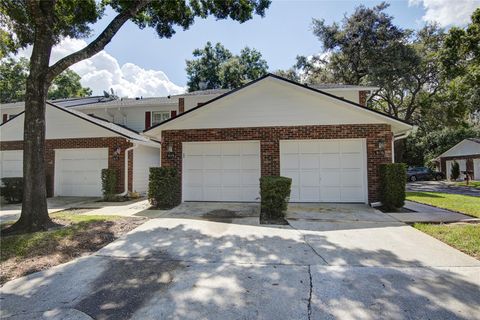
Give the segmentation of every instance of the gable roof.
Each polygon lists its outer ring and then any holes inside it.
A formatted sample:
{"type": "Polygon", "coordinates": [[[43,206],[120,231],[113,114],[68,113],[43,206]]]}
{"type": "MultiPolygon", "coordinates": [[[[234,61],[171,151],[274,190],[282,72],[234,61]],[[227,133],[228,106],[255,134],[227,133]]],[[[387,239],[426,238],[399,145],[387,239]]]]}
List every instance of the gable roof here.
{"type": "MultiPolygon", "coordinates": [[[[159,147],[160,143],[156,141],[142,135],[138,132],[120,125],[108,121],[108,120],[93,116],[88,115],[82,112],[74,110],[59,106],[47,101],[46,104],[52,107],[76,117],[100,127],[114,133],[126,138],[135,142],[148,145],[154,147],[159,147]]],[[[25,110],[0,125],[1,126],[14,120],[18,117],[25,113],[25,110]]]]}
{"type": "Polygon", "coordinates": [[[180,118],[197,111],[197,110],[208,107],[210,105],[214,102],[224,98],[249,87],[267,78],[273,78],[288,83],[297,87],[305,89],[333,99],[337,101],[340,101],[350,106],[353,106],[361,110],[378,115],[390,121],[393,121],[412,127],[412,124],[400,119],[376,110],[371,109],[354,102],[334,95],[316,88],[308,86],[274,74],[269,73],[236,89],[229,91],[210,100],[202,104],[188,110],[174,117],[153,126],[143,131],[144,132],[148,132],[172,122],[176,121],[180,118]]]}
{"type": "Polygon", "coordinates": [[[437,160],[443,157],[465,156],[472,155],[480,154],[480,138],[466,138],[455,145],[446,151],[441,154],[436,158],[437,160]]]}

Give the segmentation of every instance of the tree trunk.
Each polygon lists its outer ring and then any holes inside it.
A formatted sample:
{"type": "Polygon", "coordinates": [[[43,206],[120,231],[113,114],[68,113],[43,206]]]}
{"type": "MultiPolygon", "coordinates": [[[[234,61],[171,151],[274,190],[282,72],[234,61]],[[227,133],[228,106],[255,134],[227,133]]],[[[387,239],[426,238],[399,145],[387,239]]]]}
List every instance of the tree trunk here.
{"type": "Polygon", "coordinates": [[[22,209],[20,219],[6,232],[32,232],[46,229],[53,223],[48,215],[46,195],[45,146],[45,133],[46,129],[45,118],[45,105],[50,84],[47,79],[47,74],[51,51],[53,44],[49,32],[45,30],[38,30],[35,36],[35,40],[30,61],[30,72],[27,80],[26,87],[24,126],[23,183],[23,192],[22,209]]]}

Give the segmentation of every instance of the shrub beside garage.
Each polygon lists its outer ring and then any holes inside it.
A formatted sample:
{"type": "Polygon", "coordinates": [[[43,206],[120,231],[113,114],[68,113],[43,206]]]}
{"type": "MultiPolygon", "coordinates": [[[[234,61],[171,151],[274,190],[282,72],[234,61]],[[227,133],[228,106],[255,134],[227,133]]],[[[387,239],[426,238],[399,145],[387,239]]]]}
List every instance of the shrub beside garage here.
{"type": "Polygon", "coordinates": [[[4,198],[7,203],[21,203],[23,196],[23,177],[7,177],[1,179],[2,185],[4,185],[0,187],[0,195],[4,198]]]}
{"type": "Polygon", "coordinates": [[[116,201],[117,196],[116,195],[116,190],[118,173],[117,170],[113,169],[102,169],[101,174],[102,185],[102,189],[103,197],[105,201],[116,201]]]}
{"type": "Polygon", "coordinates": [[[292,180],[290,178],[279,176],[265,176],[260,178],[261,211],[260,222],[263,223],[275,223],[286,224],[285,217],[288,205],[291,189],[292,180]]]}
{"type": "Polygon", "coordinates": [[[405,191],[406,183],[406,174],[407,168],[406,164],[400,163],[390,163],[386,164],[380,164],[380,200],[385,210],[394,210],[403,207],[406,195],[405,191]]]}
{"type": "Polygon", "coordinates": [[[154,208],[165,209],[170,209],[180,204],[181,203],[180,176],[178,172],[175,168],[163,167],[150,167],[148,196],[149,201],[154,208]]]}

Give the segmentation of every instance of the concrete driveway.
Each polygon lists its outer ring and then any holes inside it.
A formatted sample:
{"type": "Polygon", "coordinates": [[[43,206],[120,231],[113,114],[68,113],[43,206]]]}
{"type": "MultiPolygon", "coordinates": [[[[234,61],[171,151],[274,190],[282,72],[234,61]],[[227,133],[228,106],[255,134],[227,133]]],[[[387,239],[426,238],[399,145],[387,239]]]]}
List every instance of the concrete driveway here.
{"type": "Polygon", "coordinates": [[[478,319],[480,314],[480,262],[380,212],[363,205],[292,205],[289,212],[289,226],[258,225],[258,205],[246,204],[185,204],[171,211],[157,212],[158,218],[150,220],[124,237],[112,243],[93,255],[7,283],[0,289],[2,317],[14,319],[46,318],[51,319],[198,319],[478,319]]]}
{"type": "Polygon", "coordinates": [[[430,192],[441,192],[446,193],[467,195],[472,196],[476,196],[480,197],[480,190],[472,187],[463,186],[459,186],[455,185],[455,183],[447,181],[418,181],[414,182],[408,182],[406,186],[407,191],[430,192]]]}

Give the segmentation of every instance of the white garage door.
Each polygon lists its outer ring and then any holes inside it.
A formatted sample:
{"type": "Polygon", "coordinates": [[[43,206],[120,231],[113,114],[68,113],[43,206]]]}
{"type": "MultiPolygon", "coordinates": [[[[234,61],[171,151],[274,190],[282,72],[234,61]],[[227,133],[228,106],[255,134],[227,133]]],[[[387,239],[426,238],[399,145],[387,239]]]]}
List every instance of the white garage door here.
{"type": "Polygon", "coordinates": [[[367,202],[366,153],[366,144],[364,139],[332,140],[292,140],[280,142],[280,159],[281,175],[292,178],[291,202],[367,202]]]}
{"type": "MultiPolygon", "coordinates": [[[[466,171],[466,160],[464,159],[456,160],[456,162],[459,164],[459,168],[460,174],[458,180],[464,180],[465,178],[465,174],[464,176],[463,172],[466,171]]],[[[446,173],[447,177],[447,180],[450,180],[452,169],[453,164],[455,161],[453,160],[448,160],[450,161],[446,161],[446,165],[447,169],[446,173]]]]}
{"type": "Polygon", "coordinates": [[[480,159],[475,159],[473,160],[474,168],[474,179],[480,181],[480,159]]]}
{"type": "Polygon", "coordinates": [[[101,170],[108,167],[108,148],[87,148],[85,149],[55,149],[55,186],[54,188],[56,196],[102,196],[101,185],[101,170]]]}
{"type": "Polygon", "coordinates": [[[183,179],[182,183],[183,189],[183,201],[258,201],[259,193],[260,163],[260,145],[258,141],[232,141],[230,142],[201,142],[183,143],[183,179]]]}
{"type": "Polygon", "coordinates": [[[10,151],[0,151],[0,178],[9,177],[23,177],[23,150],[12,150],[10,151]]]}

